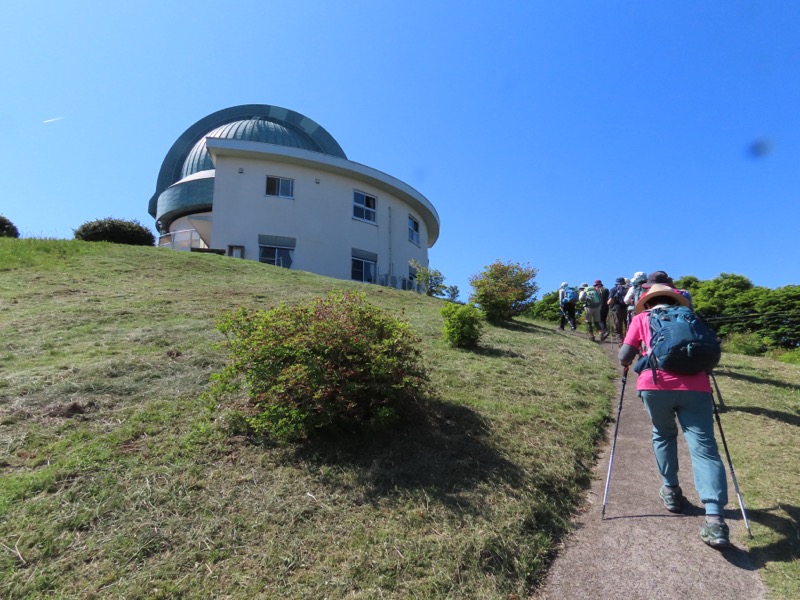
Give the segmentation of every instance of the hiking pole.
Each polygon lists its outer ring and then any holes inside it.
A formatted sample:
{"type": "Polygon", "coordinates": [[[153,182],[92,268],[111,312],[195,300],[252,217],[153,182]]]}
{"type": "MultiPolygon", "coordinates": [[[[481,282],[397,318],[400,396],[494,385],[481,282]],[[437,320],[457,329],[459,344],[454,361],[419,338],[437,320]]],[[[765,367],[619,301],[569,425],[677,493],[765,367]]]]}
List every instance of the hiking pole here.
{"type": "Polygon", "coordinates": [[[608,495],[615,450],[620,419],[627,376],[629,367],[624,365],[622,380],[622,389],[619,402],[611,451],[604,493],[601,516],[601,521],[604,517],[608,495]]]}
{"type": "Polygon", "coordinates": [[[713,371],[708,371],[711,377],[715,387],[719,401],[720,406],[722,411],[726,411],[727,409],[718,386],[716,379],[714,375],[713,371]]]}
{"type": "MultiPolygon", "coordinates": [[[[749,536],[752,540],[752,533],[747,516],[745,507],[736,476],[722,427],[721,420],[717,408],[717,404],[712,393],[712,401],[714,414],[720,434],[721,439],[726,455],[732,480],[739,503],[744,522],[749,536]]],[[[719,396],[719,390],[713,372],[711,376],[717,389],[717,393],[719,396]]]]}

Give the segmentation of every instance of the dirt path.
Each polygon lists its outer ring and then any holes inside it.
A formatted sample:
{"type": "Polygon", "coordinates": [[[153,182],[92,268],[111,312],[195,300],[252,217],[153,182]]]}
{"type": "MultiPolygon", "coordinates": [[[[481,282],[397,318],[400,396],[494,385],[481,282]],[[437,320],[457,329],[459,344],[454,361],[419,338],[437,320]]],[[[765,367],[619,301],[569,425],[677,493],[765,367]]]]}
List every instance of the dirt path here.
{"type": "MultiPolygon", "coordinates": [[[[660,481],[650,443],[650,422],[641,401],[636,395],[636,374],[630,369],[625,390],[605,518],[601,520],[602,501],[615,423],[610,424],[607,446],[599,457],[585,511],[576,517],[574,530],[569,536],[550,570],[545,584],[534,597],[539,600],[586,599],[659,599],[714,598],[718,600],[765,599],[765,591],[759,575],[743,543],[747,535],[732,484],[729,480],[729,502],[725,516],[731,530],[732,547],[724,551],[712,550],[699,539],[698,533],[703,521],[703,510],[693,486],[690,462],[685,441],[679,441],[682,489],[690,504],[679,516],[667,512],[658,496],[660,481]]],[[[606,343],[602,346],[617,366],[617,344],[606,343]]],[[[617,394],[613,402],[612,417],[616,418],[622,374],[621,368],[617,394]]]]}

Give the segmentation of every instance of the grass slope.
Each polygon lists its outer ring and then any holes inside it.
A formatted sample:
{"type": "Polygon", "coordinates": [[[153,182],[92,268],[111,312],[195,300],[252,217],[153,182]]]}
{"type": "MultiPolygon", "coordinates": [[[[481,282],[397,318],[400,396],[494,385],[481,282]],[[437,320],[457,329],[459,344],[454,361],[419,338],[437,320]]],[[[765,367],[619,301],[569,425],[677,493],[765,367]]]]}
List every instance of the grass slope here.
{"type": "Polygon", "coordinates": [[[441,300],[209,255],[70,241],[0,240],[0,542],[0,575],[4,599],[42,596],[154,598],[199,597],[504,597],[524,594],[537,583],[587,479],[612,392],[613,370],[597,347],[529,322],[487,330],[484,344],[475,353],[451,349],[441,341],[441,300]],[[431,399],[427,424],[370,442],[357,440],[332,447],[260,447],[224,434],[200,398],[210,374],[223,364],[214,323],[222,311],[242,305],[263,306],[300,301],[336,288],[365,290],[371,302],[408,321],[424,340],[424,352],[438,396],[431,399]]]}
{"type": "MultiPolygon", "coordinates": [[[[585,488],[613,391],[614,372],[601,350],[584,340],[520,318],[506,328],[487,327],[481,347],[473,353],[451,349],[441,339],[441,300],[211,255],[60,240],[0,240],[0,594],[4,598],[166,598],[453,597],[506,598],[525,595],[535,587],[585,488]],[[263,447],[224,434],[218,415],[200,400],[210,374],[224,365],[214,320],[228,308],[299,302],[336,288],[366,291],[369,301],[408,321],[420,335],[437,397],[431,398],[429,421],[374,441],[350,440],[333,446],[263,447]]],[[[727,357],[718,377],[729,410],[722,417],[754,527],[753,549],[778,598],[798,592],[797,537],[798,368],[765,360],[727,357]]]]}

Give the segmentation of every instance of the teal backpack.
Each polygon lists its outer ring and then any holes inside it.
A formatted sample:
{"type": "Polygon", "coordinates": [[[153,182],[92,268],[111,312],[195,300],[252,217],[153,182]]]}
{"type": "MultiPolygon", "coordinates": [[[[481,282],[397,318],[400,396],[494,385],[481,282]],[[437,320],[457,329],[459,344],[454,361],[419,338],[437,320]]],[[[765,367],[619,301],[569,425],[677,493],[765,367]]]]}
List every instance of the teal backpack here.
{"type": "Polygon", "coordinates": [[[651,337],[650,352],[639,360],[634,369],[638,374],[648,368],[652,369],[655,384],[657,369],[677,374],[689,375],[713,370],[719,363],[721,356],[721,341],[710,327],[688,307],[673,305],[653,308],[649,314],[649,322],[651,337]]]}

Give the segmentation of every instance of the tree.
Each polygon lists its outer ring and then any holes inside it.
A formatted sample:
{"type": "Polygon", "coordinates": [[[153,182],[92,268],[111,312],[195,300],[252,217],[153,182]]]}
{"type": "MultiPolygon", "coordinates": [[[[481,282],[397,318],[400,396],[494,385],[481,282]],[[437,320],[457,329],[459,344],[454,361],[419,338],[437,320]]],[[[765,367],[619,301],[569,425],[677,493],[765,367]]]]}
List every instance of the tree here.
{"type": "Polygon", "coordinates": [[[530,266],[511,262],[504,263],[499,260],[486,267],[482,273],[471,276],[470,281],[475,293],[470,297],[470,301],[478,305],[484,312],[488,320],[493,321],[509,320],[527,310],[535,301],[535,296],[538,291],[538,286],[534,280],[539,270],[530,266]]]}
{"type": "Polygon", "coordinates": [[[761,333],[771,347],[780,347],[788,349],[794,349],[800,347],[800,285],[787,285],[767,292],[756,300],[755,309],[760,316],[759,324],[761,333]]]}
{"type": "Polygon", "coordinates": [[[445,289],[444,282],[445,278],[440,271],[423,266],[417,261],[412,259],[409,263],[412,268],[416,269],[416,279],[423,287],[427,296],[437,297],[441,297],[445,295],[445,289]]]}
{"type": "Polygon", "coordinates": [[[458,298],[460,293],[459,286],[453,285],[451,286],[447,286],[444,291],[446,299],[451,302],[458,302],[458,298]]]}
{"type": "Polygon", "coordinates": [[[17,228],[14,223],[4,216],[0,215],[0,237],[20,238],[19,232],[17,228]]]}

